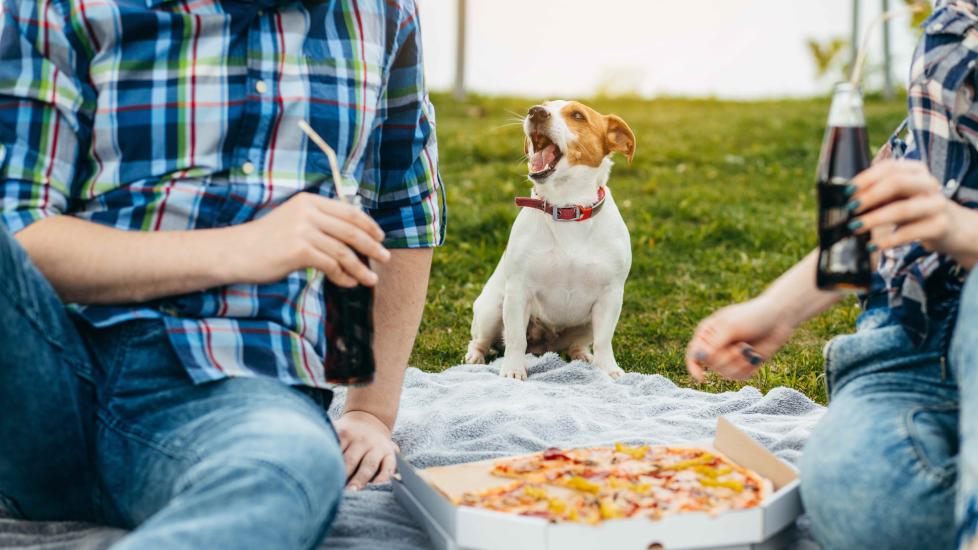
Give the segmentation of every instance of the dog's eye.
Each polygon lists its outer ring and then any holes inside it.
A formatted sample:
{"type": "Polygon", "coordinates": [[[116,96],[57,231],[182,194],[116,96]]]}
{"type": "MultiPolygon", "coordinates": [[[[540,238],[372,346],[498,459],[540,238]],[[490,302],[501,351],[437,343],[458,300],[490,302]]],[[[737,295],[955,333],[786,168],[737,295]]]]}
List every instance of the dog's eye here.
{"type": "Polygon", "coordinates": [[[578,111],[574,111],[571,115],[573,119],[580,121],[584,121],[586,118],[582,112],[578,111]]]}

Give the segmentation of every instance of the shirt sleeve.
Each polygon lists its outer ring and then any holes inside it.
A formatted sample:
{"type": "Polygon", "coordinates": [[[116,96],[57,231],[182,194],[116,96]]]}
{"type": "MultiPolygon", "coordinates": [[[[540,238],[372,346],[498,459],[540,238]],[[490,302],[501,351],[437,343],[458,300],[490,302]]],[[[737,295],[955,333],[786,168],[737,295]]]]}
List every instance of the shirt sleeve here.
{"type": "Polygon", "coordinates": [[[360,191],[368,211],[386,233],[385,247],[394,248],[422,248],[439,246],[444,242],[447,213],[444,190],[438,170],[438,152],[435,128],[435,114],[425,86],[420,32],[416,10],[412,8],[399,24],[398,37],[382,95],[376,125],[368,142],[360,191]]]}
{"type": "Polygon", "coordinates": [[[67,8],[63,2],[25,2],[17,0],[2,0],[0,15],[0,226],[14,233],[43,218],[67,212],[71,185],[80,174],[79,161],[90,134],[90,122],[86,122],[84,105],[95,97],[91,87],[86,88],[76,76],[79,72],[78,48],[82,46],[71,34],[72,24],[65,15],[67,8]]]}

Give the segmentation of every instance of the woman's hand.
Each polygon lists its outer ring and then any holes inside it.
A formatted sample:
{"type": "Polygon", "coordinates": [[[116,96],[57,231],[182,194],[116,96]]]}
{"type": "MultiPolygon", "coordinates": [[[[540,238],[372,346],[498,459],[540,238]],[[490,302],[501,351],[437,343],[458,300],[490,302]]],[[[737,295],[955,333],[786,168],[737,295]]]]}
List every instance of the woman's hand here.
{"type": "Polygon", "coordinates": [[[775,301],[764,295],[752,300],[723,308],[700,322],[687,348],[686,363],[689,372],[698,382],[704,380],[706,370],[712,370],[725,377],[738,380],[746,380],[754,374],[764,361],[774,355],[790,337],[795,327],[775,301]]]}
{"type": "Polygon", "coordinates": [[[364,411],[347,411],[334,424],[340,440],[347,474],[347,487],[352,490],[359,490],[369,483],[382,483],[388,481],[396,470],[396,461],[395,454],[399,450],[396,444],[392,441],[390,428],[375,416],[364,411]]]}
{"type": "Polygon", "coordinates": [[[947,198],[940,184],[922,162],[902,160],[888,160],[879,162],[855,177],[852,182],[852,197],[848,207],[858,216],[849,225],[856,234],[875,231],[870,250],[892,248],[919,240],[927,249],[947,254],[968,270],[978,262],[978,213],[947,198]]]}
{"type": "Polygon", "coordinates": [[[383,232],[374,220],[357,208],[315,194],[302,192],[277,207],[267,215],[254,221],[230,228],[234,233],[232,242],[228,243],[236,252],[231,268],[233,282],[262,284],[278,281],[297,270],[311,268],[321,271],[335,284],[346,288],[358,285],[372,286],[377,284],[378,276],[357,256],[357,252],[376,261],[387,262],[391,254],[382,246],[383,232]]]}

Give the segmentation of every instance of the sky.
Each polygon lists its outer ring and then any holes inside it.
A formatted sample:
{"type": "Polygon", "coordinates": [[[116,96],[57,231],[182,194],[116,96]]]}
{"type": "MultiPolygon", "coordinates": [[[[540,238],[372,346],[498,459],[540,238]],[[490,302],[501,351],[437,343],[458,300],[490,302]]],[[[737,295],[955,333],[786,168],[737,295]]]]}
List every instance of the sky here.
{"type": "MultiPolygon", "coordinates": [[[[851,27],[851,0],[562,0],[468,0],[467,87],[480,93],[551,97],[584,97],[603,89],[647,95],[713,96],[727,98],[756,98],[815,95],[825,93],[832,81],[816,79],[815,65],[804,43],[807,38],[847,37],[851,27]]],[[[419,0],[428,85],[435,90],[451,89],[454,79],[457,0],[419,0]]],[[[904,84],[915,39],[905,17],[892,21],[893,71],[896,85],[904,84]]],[[[881,0],[862,0],[862,27],[881,12],[881,0]]],[[[881,64],[879,31],[871,40],[870,64],[881,64]]],[[[891,6],[902,5],[901,0],[890,0],[891,6]]]]}

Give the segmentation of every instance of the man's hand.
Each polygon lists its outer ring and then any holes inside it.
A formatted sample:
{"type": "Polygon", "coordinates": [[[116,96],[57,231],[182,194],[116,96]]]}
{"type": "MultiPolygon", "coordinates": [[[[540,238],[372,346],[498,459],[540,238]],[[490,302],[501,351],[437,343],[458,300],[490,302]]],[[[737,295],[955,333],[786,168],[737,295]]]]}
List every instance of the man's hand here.
{"type": "Polygon", "coordinates": [[[764,360],[774,355],[789,338],[795,327],[786,320],[781,309],[767,297],[763,295],[750,301],[726,307],[700,322],[687,348],[686,361],[688,371],[696,380],[702,382],[707,369],[712,370],[725,377],[744,381],[754,374],[764,360]]]}
{"type": "Polygon", "coordinates": [[[359,490],[369,483],[382,483],[388,481],[394,473],[396,468],[395,454],[399,449],[391,438],[391,431],[381,420],[369,413],[361,411],[347,411],[334,424],[339,436],[347,472],[347,489],[359,490]]]}
{"type": "Polygon", "coordinates": [[[281,280],[290,273],[300,269],[313,268],[323,272],[332,282],[344,288],[358,285],[373,286],[378,282],[378,276],[358,258],[356,252],[380,262],[387,262],[391,255],[381,244],[385,234],[375,221],[355,207],[317,195],[303,192],[296,195],[262,218],[234,227],[235,246],[238,252],[231,268],[236,274],[231,278],[237,282],[263,284],[281,280]]]}
{"type": "Polygon", "coordinates": [[[978,213],[962,206],[946,197],[940,184],[922,162],[891,160],[877,163],[853,179],[855,190],[849,206],[858,216],[853,222],[854,233],[864,233],[875,230],[872,244],[879,249],[887,249],[917,241],[921,242],[926,248],[947,254],[968,270],[978,262],[978,213]]]}

